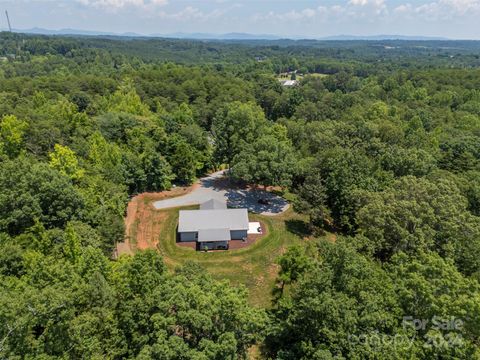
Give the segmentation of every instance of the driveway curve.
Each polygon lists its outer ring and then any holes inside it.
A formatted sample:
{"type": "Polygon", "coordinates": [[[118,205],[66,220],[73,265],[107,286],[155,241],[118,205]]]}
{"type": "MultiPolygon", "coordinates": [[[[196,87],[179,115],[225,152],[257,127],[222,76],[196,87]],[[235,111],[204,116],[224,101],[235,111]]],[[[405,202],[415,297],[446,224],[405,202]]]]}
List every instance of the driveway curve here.
{"type": "Polygon", "coordinates": [[[228,207],[233,208],[247,208],[248,211],[264,215],[276,215],[282,213],[288,209],[289,205],[287,201],[281,197],[270,192],[258,189],[234,187],[225,176],[225,171],[219,171],[199,180],[199,186],[195,187],[190,193],[179,197],[156,201],[152,205],[157,209],[163,209],[200,204],[213,198],[218,200],[227,202],[228,207]],[[259,204],[258,199],[266,199],[269,204],[259,204]]]}

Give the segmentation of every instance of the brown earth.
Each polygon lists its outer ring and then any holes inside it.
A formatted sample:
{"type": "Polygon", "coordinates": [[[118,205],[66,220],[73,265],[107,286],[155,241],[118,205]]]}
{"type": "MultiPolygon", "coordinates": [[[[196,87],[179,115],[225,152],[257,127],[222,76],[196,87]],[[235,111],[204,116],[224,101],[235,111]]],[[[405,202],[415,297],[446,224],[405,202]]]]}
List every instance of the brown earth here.
{"type": "MultiPolygon", "coordinates": [[[[157,248],[158,242],[158,235],[161,229],[161,224],[167,214],[157,210],[153,207],[153,202],[169,198],[178,197],[189,193],[200,186],[199,182],[187,187],[175,187],[170,190],[161,192],[149,192],[140,194],[132,198],[128,204],[125,220],[125,237],[123,242],[117,244],[114,254],[114,259],[122,255],[133,255],[136,250],[153,249],[157,248]]],[[[234,249],[246,247],[250,245],[259,237],[264,236],[267,230],[263,223],[262,225],[263,235],[249,235],[247,242],[232,242],[229,249],[234,249]]],[[[227,179],[223,178],[218,180],[217,186],[222,187],[229,187],[236,186],[227,179]]],[[[271,192],[280,191],[279,187],[273,187],[261,188],[271,192]]],[[[180,246],[192,247],[190,243],[176,243],[180,246]]],[[[247,186],[247,188],[255,188],[255,186],[247,186]]]]}
{"type": "Polygon", "coordinates": [[[165,213],[159,212],[155,210],[152,204],[155,201],[184,195],[192,191],[199,185],[197,183],[188,187],[177,187],[170,190],[156,193],[143,193],[132,198],[127,207],[127,214],[125,220],[125,237],[124,242],[117,244],[116,255],[119,256],[125,254],[131,255],[135,250],[140,249],[156,248],[158,241],[158,235],[161,225],[165,213]]]}

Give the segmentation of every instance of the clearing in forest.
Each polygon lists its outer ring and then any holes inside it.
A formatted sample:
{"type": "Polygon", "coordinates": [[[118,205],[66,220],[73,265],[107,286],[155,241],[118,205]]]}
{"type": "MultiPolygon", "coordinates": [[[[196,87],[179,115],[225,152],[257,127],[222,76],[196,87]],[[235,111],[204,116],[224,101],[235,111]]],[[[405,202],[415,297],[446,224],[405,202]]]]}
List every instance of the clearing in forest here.
{"type": "Polygon", "coordinates": [[[276,260],[290,245],[305,243],[304,239],[306,235],[304,217],[289,209],[276,216],[249,214],[249,221],[260,221],[264,230],[264,234],[246,247],[214,252],[203,252],[197,251],[190,247],[180,245],[177,241],[176,231],[180,209],[197,209],[198,205],[164,209],[156,209],[153,204],[159,200],[190,194],[196,188],[178,188],[168,192],[143,194],[133,198],[128,207],[126,222],[126,242],[119,247],[119,255],[133,253],[137,250],[152,248],[158,249],[168,267],[172,269],[189,261],[197,262],[218,280],[228,280],[234,285],[244,285],[249,289],[250,301],[255,306],[270,306],[271,292],[274,287],[278,271],[276,260]]]}

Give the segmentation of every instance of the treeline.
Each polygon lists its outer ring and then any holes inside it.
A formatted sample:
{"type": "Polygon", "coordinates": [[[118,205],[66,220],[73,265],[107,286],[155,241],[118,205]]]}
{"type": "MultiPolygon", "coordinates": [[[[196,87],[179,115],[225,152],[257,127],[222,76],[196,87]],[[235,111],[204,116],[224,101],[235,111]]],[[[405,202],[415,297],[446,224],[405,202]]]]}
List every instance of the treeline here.
{"type": "Polygon", "coordinates": [[[402,40],[354,41],[282,40],[207,40],[203,41],[157,38],[140,38],[101,36],[86,36],[82,37],[15,34],[4,32],[0,34],[0,54],[16,57],[29,62],[31,56],[57,56],[66,60],[82,62],[89,58],[108,55],[115,59],[112,65],[117,66],[124,61],[130,64],[136,64],[140,61],[150,63],[173,62],[188,65],[210,64],[219,67],[227,67],[233,71],[244,70],[248,67],[261,67],[277,73],[298,69],[303,73],[336,73],[340,71],[373,72],[379,69],[406,68],[427,68],[476,67],[480,66],[479,45],[477,41],[424,41],[402,40]]]}
{"type": "Polygon", "coordinates": [[[378,358],[479,358],[480,275],[480,72],[474,67],[479,57],[475,42],[450,58],[445,49],[417,50],[410,43],[398,57],[369,43],[284,46],[251,43],[211,43],[165,40],[130,40],[1,35],[0,44],[7,57],[0,66],[0,356],[10,358],[113,358],[220,359],[245,357],[249,346],[260,343],[265,358],[289,359],[378,358]],[[306,214],[308,235],[320,237],[326,232],[336,232],[336,242],[313,240],[309,246],[291,248],[279,260],[279,284],[270,310],[250,309],[245,291],[216,282],[192,263],[169,274],[159,255],[150,251],[114,262],[109,259],[115,243],[124,239],[123,218],[128,197],[141,192],[167,190],[173,183],[189,184],[204,173],[227,164],[234,180],[261,185],[280,186],[294,198],[294,210],[306,214]],[[405,325],[404,318],[431,321],[435,317],[462,321],[462,327],[444,330],[429,326],[417,330],[405,325]],[[278,71],[322,72],[328,76],[304,75],[298,87],[283,88],[275,77],[278,71]],[[185,56],[182,62],[196,61],[198,65],[181,65],[166,61],[185,56]],[[208,45],[216,55],[202,58],[208,45]],[[405,341],[399,344],[388,340],[398,336],[405,341]],[[169,56],[160,58],[156,45],[169,56]],[[368,343],[377,336],[387,341],[368,343]],[[267,56],[259,62],[254,56],[267,56]]]}

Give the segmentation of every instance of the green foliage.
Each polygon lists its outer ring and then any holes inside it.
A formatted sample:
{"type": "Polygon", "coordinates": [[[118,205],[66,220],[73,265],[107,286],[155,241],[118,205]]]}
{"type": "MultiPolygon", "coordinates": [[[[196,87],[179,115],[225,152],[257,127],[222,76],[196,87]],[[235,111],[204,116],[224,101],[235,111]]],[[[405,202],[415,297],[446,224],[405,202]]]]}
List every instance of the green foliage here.
{"type": "Polygon", "coordinates": [[[411,318],[418,319],[425,319],[429,321],[425,329],[417,329],[417,335],[419,339],[424,339],[426,345],[422,347],[421,357],[425,358],[438,357],[449,357],[461,359],[475,358],[479,352],[475,344],[478,340],[480,335],[479,321],[480,313],[479,299],[480,289],[478,281],[463,277],[451,262],[445,260],[435,253],[420,253],[417,257],[410,258],[404,254],[400,254],[394,257],[388,268],[391,277],[394,282],[399,301],[405,314],[411,318]],[[435,320],[444,327],[449,320],[452,325],[452,319],[461,324],[454,327],[450,326],[443,330],[435,328],[434,324],[435,320]],[[445,345],[450,342],[451,346],[445,345]]]}
{"type": "Polygon", "coordinates": [[[246,144],[232,160],[231,165],[231,176],[236,179],[242,180],[248,183],[260,184],[266,186],[287,186],[291,184],[291,179],[295,171],[295,158],[292,146],[288,140],[282,136],[274,133],[261,135],[250,144],[246,144]]]}
{"type": "Polygon", "coordinates": [[[279,278],[282,284],[289,284],[296,281],[307,271],[311,268],[311,260],[305,253],[305,248],[298,246],[293,246],[288,249],[286,253],[279,257],[277,261],[280,266],[279,274],[279,278]]]}
{"type": "Polygon", "coordinates": [[[82,210],[84,206],[84,202],[77,189],[71,184],[70,179],[43,163],[38,163],[25,158],[20,158],[13,161],[6,161],[0,164],[0,187],[2,191],[0,197],[0,230],[12,234],[20,234],[34,224],[35,219],[38,219],[48,227],[64,227],[69,220],[82,218],[82,210]]]}
{"type": "Polygon", "coordinates": [[[73,264],[76,264],[78,261],[81,253],[80,240],[73,227],[69,223],[65,230],[65,238],[66,236],[64,250],[65,258],[73,264]]]}
{"type": "Polygon", "coordinates": [[[246,146],[253,143],[256,138],[262,135],[262,129],[265,125],[265,117],[261,108],[251,103],[246,103],[234,102],[226,105],[218,112],[213,120],[212,131],[214,137],[216,150],[215,155],[218,162],[223,163],[231,164],[235,156],[246,146]]]}
{"type": "Polygon", "coordinates": [[[341,242],[334,244],[323,242],[318,249],[320,258],[291,291],[291,298],[282,298],[273,313],[275,325],[270,328],[266,341],[271,354],[281,359],[294,359],[331,358],[377,358],[383,355],[393,359],[415,355],[415,349],[409,349],[407,345],[397,347],[379,344],[377,348],[365,346],[352,340],[355,336],[363,334],[371,335],[377,332],[380,336],[402,332],[398,319],[402,313],[398,304],[393,283],[379,265],[357,254],[354,249],[341,242]]]}
{"type": "Polygon", "coordinates": [[[172,167],[172,172],[176,175],[176,179],[181,183],[189,185],[195,180],[197,168],[198,169],[202,167],[197,161],[193,147],[182,138],[180,137],[173,137],[170,141],[169,147],[170,151],[169,161],[172,167]]]}
{"type": "Polygon", "coordinates": [[[319,173],[309,173],[306,177],[303,183],[298,190],[294,205],[296,211],[307,214],[309,215],[310,225],[313,229],[322,229],[325,225],[329,223],[329,214],[326,205],[327,196],[324,182],[319,173]]]}
{"type": "MultiPolygon", "coordinates": [[[[126,186],[113,183],[96,176],[89,177],[84,177],[81,182],[79,191],[82,195],[85,205],[84,212],[85,220],[98,231],[97,236],[101,237],[98,243],[93,244],[100,248],[110,255],[115,243],[124,239],[124,214],[128,197],[126,186]]],[[[90,236],[91,240],[95,236],[90,236]]]]}
{"type": "Polygon", "coordinates": [[[17,156],[22,151],[25,131],[28,125],[26,122],[18,120],[16,116],[12,115],[4,115],[0,122],[0,153],[6,154],[9,158],[13,158],[17,156]]]}
{"type": "Polygon", "coordinates": [[[318,256],[311,270],[303,274],[291,290],[289,296],[281,298],[272,314],[274,321],[267,331],[267,354],[280,359],[345,358],[378,359],[451,357],[461,359],[473,358],[478,351],[475,344],[479,336],[477,318],[480,314],[477,298],[480,294],[478,281],[464,278],[453,266],[434,253],[421,253],[412,258],[403,253],[396,255],[390,264],[385,267],[361,255],[349,244],[353,239],[338,239],[337,243],[320,242],[318,249],[318,256]],[[442,328],[435,324],[445,324],[453,319],[462,323],[456,328],[442,328]],[[415,318],[421,320],[424,327],[415,328],[412,322],[415,318]],[[444,344],[451,338],[450,347],[444,344]],[[437,345],[442,338],[444,345],[437,345]]]}
{"type": "Polygon", "coordinates": [[[123,183],[123,177],[122,154],[119,146],[113,143],[108,143],[105,139],[99,132],[96,132],[90,136],[89,143],[88,158],[92,165],[94,170],[100,174],[106,179],[116,183],[123,183]]]}
{"type": "Polygon", "coordinates": [[[107,111],[112,112],[123,112],[136,115],[147,116],[150,114],[149,107],[143,104],[135,89],[132,81],[126,81],[119,86],[117,91],[108,99],[107,111]]]}
{"type": "Polygon", "coordinates": [[[57,144],[56,143],[54,152],[49,154],[50,160],[49,165],[54,169],[58,171],[63,175],[67,176],[72,180],[78,180],[82,178],[84,174],[84,170],[79,167],[78,160],[75,153],[70,149],[68,147],[57,144]]]}
{"type": "Polygon", "coordinates": [[[324,154],[322,160],[318,161],[317,170],[324,181],[327,198],[327,204],[331,210],[332,216],[337,224],[348,231],[356,228],[355,217],[356,211],[358,207],[358,192],[364,190],[374,191],[382,189],[385,183],[389,182],[389,176],[381,171],[372,159],[360,152],[353,150],[336,147],[324,154]]]}
{"type": "MultiPolygon", "coordinates": [[[[480,200],[480,71],[480,45],[475,42],[351,42],[291,41],[200,42],[187,40],[51,37],[4,33],[0,38],[0,47],[9,60],[0,63],[0,302],[0,358],[171,359],[245,359],[249,346],[260,342],[266,329],[265,357],[281,359],[330,359],[479,358],[480,200]],[[333,231],[328,242],[312,239],[322,231],[313,231],[306,247],[283,248],[295,230],[281,217],[269,220],[280,227],[258,245],[272,251],[259,257],[243,251],[244,263],[260,272],[272,268],[274,254],[283,254],[278,260],[281,290],[268,314],[248,306],[245,289],[215,281],[202,269],[191,264],[170,274],[158,253],[151,251],[113,262],[110,258],[116,242],[124,240],[124,217],[129,194],[168,189],[173,181],[190,185],[198,176],[227,163],[234,178],[254,184],[284,186],[295,200],[294,209],[308,215],[312,230],[333,231]],[[416,330],[402,323],[405,316],[432,321],[435,316],[462,319],[464,326],[451,332],[429,327],[416,330]],[[283,87],[276,77],[297,70],[303,75],[298,87],[283,87]],[[389,339],[406,336],[408,343],[383,342],[371,343],[368,339],[389,339]],[[461,335],[461,343],[447,343],[457,335],[461,335]]],[[[234,254],[216,261],[203,260],[208,268],[230,277],[230,267],[223,259],[235,260],[234,254]]],[[[251,284],[248,270],[235,280],[251,284]]],[[[176,225],[171,217],[167,226],[173,230],[176,225]]],[[[267,304],[270,299],[256,299],[257,303],[267,304]]],[[[177,245],[172,241],[160,249],[177,245]]]]}
{"type": "Polygon", "coordinates": [[[359,230],[368,240],[363,244],[369,251],[382,259],[386,259],[395,253],[400,251],[413,254],[419,251],[433,250],[455,259],[460,269],[469,275],[480,270],[480,265],[476,259],[479,255],[480,218],[471,215],[467,209],[467,202],[453,183],[445,180],[440,180],[435,184],[424,179],[419,179],[412,177],[405,177],[400,179],[389,189],[381,193],[371,195],[366,202],[368,203],[358,211],[358,218],[359,230]]]}
{"type": "Polygon", "coordinates": [[[257,338],[257,334],[265,318],[262,311],[253,309],[247,305],[245,290],[233,288],[224,283],[214,281],[198,267],[181,269],[175,274],[169,274],[158,254],[152,251],[140,253],[134,257],[122,259],[114,266],[91,247],[82,248],[78,246],[78,239],[69,225],[66,247],[68,256],[64,260],[31,252],[24,261],[31,263],[22,278],[0,277],[3,291],[0,295],[0,318],[3,324],[0,330],[2,340],[1,355],[9,358],[22,357],[51,358],[73,357],[103,358],[200,358],[219,359],[244,357],[247,349],[257,338]],[[49,279],[52,275],[57,279],[53,284],[49,279]]]}

